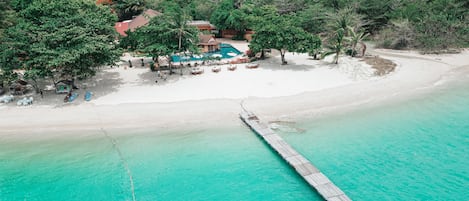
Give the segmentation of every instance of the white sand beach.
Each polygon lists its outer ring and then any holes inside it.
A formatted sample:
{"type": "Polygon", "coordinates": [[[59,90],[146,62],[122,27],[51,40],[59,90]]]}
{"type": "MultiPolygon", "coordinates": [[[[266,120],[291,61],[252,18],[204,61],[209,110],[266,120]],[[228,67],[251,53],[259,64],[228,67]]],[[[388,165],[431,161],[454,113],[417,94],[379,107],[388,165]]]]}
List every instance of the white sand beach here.
{"type": "MultiPolygon", "coordinates": [[[[423,55],[410,51],[372,50],[369,54],[378,55],[397,64],[396,70],[385,76],[375,76],[372,67],[359,59],[342,56],[339,65],[334,65],[327,61],[316,61],[304,54],[287,54],[288,65],[280,65],[279,56],[258,62],[261,66],[256,69],[247,69],[244,64],[238,64],[236,71],[227,71],[228,65],[222,65],[219,73],[212,72],[210,66],[206,66],[203,75],[191,75],[186,71],[182,77],[179,73],[170,76],[165,80],[157,77],[156,72],[151,72],[148,67],[140,67],[137,62],[133,68],[115,67],[103,67],[96,77],[78,83],[80,96],[76,102],[63,104],[63,95],[56,95],[52,91],[46,92],[44,100],[36,94],[33,106],[17,106],[13,103],[0,105],[0,126],[3,136],[14,136],[19,132],[44,133],[48,131],[59,131],[84,129],[157,128],[167,128],[184,126],[211,125],[215,126],[239,124],[238,114],[241,110],[240,103],[266,120],[271,120],[309,116],[318,116],[333,112],[339,112],[367,105],[405,98],[439,84],[448,75],[463,68],[469,68],[469,51],[451,55],[423,55]],[[95,94],[90,102],[83,101],[84,87],[95,94]]],[[[234,46],[243,52],[247,47],[245,42],[232,42],[234,46]]]]}

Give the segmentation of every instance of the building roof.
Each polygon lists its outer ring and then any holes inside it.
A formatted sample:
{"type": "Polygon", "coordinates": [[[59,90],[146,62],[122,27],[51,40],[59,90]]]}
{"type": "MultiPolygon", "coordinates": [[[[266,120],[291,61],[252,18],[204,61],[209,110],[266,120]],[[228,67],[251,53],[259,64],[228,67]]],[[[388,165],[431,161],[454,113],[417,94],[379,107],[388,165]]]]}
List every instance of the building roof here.
{"type": "Polygon", "coordinates": [[[133,19],[131,21],[129,24],[129,29],[133,32],[136,28],[147,25],[149,23],[150,19],[156,16],[161,15],[161,13],[157,11],[150,9],[148,9],[144,11],[144,12],[133,19]]]}
{"type": "Polygon", "coordinates": [[[199,45],[217,45],[221,42],[216,41],[215,37],[212,35],[204,34],[200,34],[199,37],[199,45]]]}
{"type": "Polygon", "coordinates": [[[123,36],[127,36],[127,34],[125,33],[129,28],[130,19],[126,21],[120,22],[116,22],[114,28],[115,26],[115,29],[119,34],[123,36]]]}
{"type": "Polygon", "coordinates": [[[214,30],[217,28],[208,21],[198,20],[194,20],[196,21],[190,21],[186,24],[190,25],[195,26],[200,30],[214,30]]]}
{"type": "Polygon", "coordinates": [[[134,19],[115,23],[115,28],[118,33],[123,36],[127,36],[126,31],[130,29],[132,31],[139,27],[147,25],[149,23],[150,19],[156,16],[161,15],[161,13],[157,11],[151,9],[147,9],[141,14],[135,17],[134,19]]]}

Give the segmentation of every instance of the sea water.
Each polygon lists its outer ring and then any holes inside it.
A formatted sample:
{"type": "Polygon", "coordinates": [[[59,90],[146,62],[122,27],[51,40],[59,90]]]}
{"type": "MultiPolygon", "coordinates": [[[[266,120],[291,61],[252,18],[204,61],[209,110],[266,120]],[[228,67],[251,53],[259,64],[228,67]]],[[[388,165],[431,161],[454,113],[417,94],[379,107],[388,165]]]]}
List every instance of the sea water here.
{"type": "Polygon", "coordinates": [[[128,174],[116,149],[108,139],[98,132],[78,138],[5,140],[0,143],[0,200],[132,200],[132,192],[137,200],[320,200],[319,196],[315,193],[278,157],[240,122],[239,128],[204,128],[186,131],[182,130],[164,131],[129,132],[125,135],[114,136],[116,144],[130,170],[134,188],[133,192],[128,174]]]}
{"type": "Polygon", "coordinates": [[[430,94],[395,104],[386,105],[321,119],[304,121],[294,126],[307,130],[303,133],[282,133],[283,138],[309,159],[351,198],[355,200],[451,200],[459,201],[469,200],[469,83],[462,80],[449,86],[436,87],[430,94]]]}
{"type": "MultiPolygon", "coordinates": [[[[110,129],[108,138],[100,131],[91,131],[74,135],[66,134],[62,137],[0,138],[0,201],[21,200],[132,200],[134,195],[137,200],[319,200],[322,199],[287,165],[257,137],[240,122],[238,126],[227,128],[201,127],[194,129],[173,129],[138,131],[126,131],[126,135],[118,135],[110,129]],[[126,170],[125,162],[130,172],[126,170]]],[[[461,82],[452,85],[437,87],[429,94],[392,104],[383,105],[318,119],[305,120],[295,125],[306,132],[280,133],[284,139],[311,161],[353,200],[469,200],[469,97],[468,82],[461,82]]]]}

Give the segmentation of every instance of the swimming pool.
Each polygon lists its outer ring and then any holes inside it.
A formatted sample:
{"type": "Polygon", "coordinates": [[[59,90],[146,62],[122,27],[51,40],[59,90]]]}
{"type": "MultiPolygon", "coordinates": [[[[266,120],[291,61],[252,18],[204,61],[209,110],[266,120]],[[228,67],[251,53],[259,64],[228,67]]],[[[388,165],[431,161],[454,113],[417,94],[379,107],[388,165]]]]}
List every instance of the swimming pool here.
{"type": "Polygon", "coordinates": [[[190,56],[184,57],[186,56],[173,55],[171,56],[173,62],[180,62],[182,58],[182,61],[201,61],[205,59],[203,58],[214,57],[219,57],[222,59],[227,59],[235,57],[242,54],[243,53],[232,46],[233,45],[223,43],[221,44],[220,45],[220,50],[218,51],[213,52],[205,53],[201,55],[196,55],[190,56]]]}

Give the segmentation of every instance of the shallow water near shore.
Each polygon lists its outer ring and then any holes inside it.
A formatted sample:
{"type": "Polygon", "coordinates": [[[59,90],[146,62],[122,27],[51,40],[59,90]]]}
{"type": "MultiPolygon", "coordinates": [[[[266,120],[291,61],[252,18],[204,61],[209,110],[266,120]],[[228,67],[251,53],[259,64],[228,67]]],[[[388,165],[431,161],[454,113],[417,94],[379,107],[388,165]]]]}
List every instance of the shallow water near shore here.
{"type": "MultiPolygon", "coordinates": [[[[143,131],[127,131],[125,136],[109,130],[109,139],[100,130],[65,138],[32,138],[26,139],[0,138],[0,200],[132,200],[132,192],[137,200],[322,200],[319,196],[258,138],[240,122],[238,126],[227,128],[172,129],[143,131]],[[126,164],[131,173],[132,183],[126,168],[126,164]]],[[[280,133],[288,142],[318,167],[353,200],[467,200],[469,181],[469,94],[467,76],[460,82],[436,87],[432,93],[410,100],[323,118],[299,122],[294,126],[307,130],[302,133],[280,133]]]]}
{"type": "MultiPolygon", "coordinates": [[[[131,172],[136,200],[320,200],[318,196],[286,165],[246,128],[241,125],[235,129],[203,129],[195,131],[155,131],[143,133],[130,132],[127,136],[114,137],[116,144],[131,172]]],[[[0,146],[0,200],[132,200],[132,190],[129,176],[117,151],[109,139],[97,132],[95,136],[89,136],[84,139],[60,139],[34,140],[2,142],[0,146]]]]}
{"type": "Polygon", "coordinates": [[[308,120],[295,125],[307,131],[303,133],[282,133],[283,138],[309,159],[354,200],[467,200],[469,180],[469,92],[467,79],[447,86],[441,86],[431,93],[415,99],[394,104],[354,112],[313,121],[308,120]]]}

